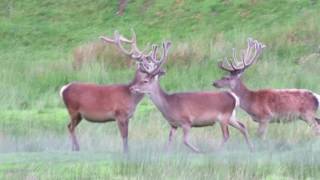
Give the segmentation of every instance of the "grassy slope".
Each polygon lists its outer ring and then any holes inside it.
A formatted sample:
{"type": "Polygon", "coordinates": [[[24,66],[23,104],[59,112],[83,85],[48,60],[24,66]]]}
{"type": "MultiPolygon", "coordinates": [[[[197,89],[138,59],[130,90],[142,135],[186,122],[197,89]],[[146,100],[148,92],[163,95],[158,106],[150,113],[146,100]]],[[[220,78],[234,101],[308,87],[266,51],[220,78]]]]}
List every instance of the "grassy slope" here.
{"type": "MultiPolygon", "coordinates": [[[[235,177],[250,178],[282,179],[287,176],[302,179],[319,176],[319,160],[315,155],[320,148],[319,143],[310,132],[309,128],[302,122],[293,123],[289,125],[271,126],[268,136],[270,140],[262,143],[256,142],[258,153],[249,155],[238,132],[233,132],[227,153],[216,151],[212,154],[200,156],[187,154],[184,147],[176,148],[174,154],[164,155],[159,151],[166,139],[168,127],[161,116],[150,102],[146,100],[140,105],[130,128],[130,144],[132,148],[131,160],[122,160],[120,141],[115,123],[104,126],[82,122],[78,131],[84,152],[77,154],[66,153],[69,143],[65,129],[67,116],[57,95],[58,88],[70,81],[88,81],[100,83],[126,82],[131,78],[132,70],[111,67],[107,64],[93,64],[78,71],[71,71],[71,50],[80,44],[97,39],[102,34],[110,34],[116,29],[128,35],[131,27],[135,29],[140,44],[151,42],[159,43],[165,38],[173,41],[172,57],[169,61],[168,72],[161,83],[169,91],[175,91],[213,89],[210,82],[223,74],[216,66],[216,61],[230,52],[231,46],[242,47],[247,37],[252,36],[264,42],[267,47],[259,63],[249,70],[243,78],[251,88],[274,87],[284,87],[307,88],[320,92],[320,79],[317,75],[320,65],[316,60],[298,66],[294,61],[317,51],[320,41],[319,4],[308,0],[267,1],[257,0],[255,4],[248,0],[225,1],[199,0],[158,1],[154,0],[130,0],[124,17],[116,17],[116,1],[106,0],[91,1],[85,0],[23,0],[19,1],[3,0],[0,4],[0,153],[0,164],[0,178],[15,179],[38,177],[44,178],[85,179],[89,176],[100,177],[124,176],[141,178],[162,177],[168,172],[174,179],[179,178],[184,179],[192,176],[199,179],[209,179],[213,177],[231,180],[235,177]],[[186,63],[171,63],[183,59],[186,63]],[[138,155],[144,151],[144,157],[138,155]],[[111,151],[106,154],[103,150],[111,151]],[[39,157],[35,162],[34,157],[39,157]]],[[[212,151],[216,146],[220,137],[219,127],[216,127],[213,133],[211,128],[193,130],[193,142],[205,150],[212,151]]],[[[256,125],[242,112],[240,116],[249,127],[252,136],[256,125]]],[[[179,136],[176,144],[181,144],[179,136]]]]}
{"type": "Polygon", "coordinates": [[[255,85],[252,87],[304,87],[316,90],[319,86],[311,82],[320,80],[311,73],[303,76],[313,80],[306,82],[299,80],[299,71],[303,71],[302,67],[297,67],[293,62],[300,58],[316,51],[319,43],[320,29],[317,19],[319,19],[319,3],[312,4],[310,0],[298,1],[258,1],[254,3],[245,0],[229,1],[213,1],[209,0],[195,1],[163,1],[141,0],[130,1],[125,16],[121,17],[116,16],[116,2],[102,0],[93,2],[82,0],[60,0],[56,1],[44,0],[34,0],[14,1],[6,0],[0,2],[0,54],[1,76],[0,87],[10,89],[0,94],[0,101],[9,103],[1,103],[1,107],[6,108],[54,107],[58,105],[55,92],[64,84],[70,81],[92,81],[101,83],[126,82],[132,73],[120,70],[108,69],[108,64],[104,67],[97,65],[78,72],[70,72],[71,56],[72,49],[80,44],[97,39],[101,34],[111,34],[116,29],[126,34],[134,27],[141,45],[147,42],[159,42],[164,39],[169,39],[173,41],[174,47],[170,54],[180,54],[180,56],[173,56],[169,62],[178,61],[181,56],[191,64],[191,68],[187,67],[183,69],[186,74],[175,73],[180,69],[174,66],[169,68],[169,78],[165,77],[163,83],[170,90],[205,89],[211,89],[209,84],[213,79],[217,79],[221,75],[214,63],[223,56],[230,54],[230,49],[234,46],[239,47],[244,45],[246,37],[251,36],[260,40],[268,46],[261,61],[259,71],[257,67],[247,73],[249,78],[248,83],[255,85]],[[258,77],[263,77],[267,74],[273,74],[268,83],[251,78],[253,72],[258,77]],[[293,75],[294,77],[290,82],[280,82],[278,76],[286,78],[293,75]],[[202,60],[202,66],[193,67],[192,62],[198,62],[202,60]],[[289,67],[283,67],[287,62],[289,67]],[[196,75],[190,77],[189,73],[196,75]]]}
{"type": "Polygon", "coordinates": [[[253,36],[258,38],[269,45],[288,46],[287,42],[280,42],[288,39],[291,32],[298,43],[288,45],[297,46],[311,41],[311,45],[318,43],[314,38],[320,34],[316,26],[315,20],[320,15],[316,12],[320,4],[313,4],[306,0],[302,1],[258,1],[254,3],[244,0],[240,0],[229,2],[203,0],[196,2],[191,0],[187,1],[163,1],[159,2],[150,0],[134,0],[129,3],[125,16],[121,17],[115,16],[116,2],[100,0],[94,2],[83,0],[59,0],[53,2],[49,0],[26,0],[17,2],[8,0],[1,3],[1,49],[8,55],[10,60],[14,59],[13,54],[20,50],[24,52],[23,56],[31,60],[51,60],[62,57],[73,47],[79,43],[97,38],[100,34],[111,34],[115,28],[125,33],[134,28],[142,42],[156,42],[165,38],[175,41],[199,39],[205,44],[210,44],[210,39],[206,41],[202,38],[214,38],[219,34],[225,34],[227,41],[235,42],[248,36],[253,36]]]}

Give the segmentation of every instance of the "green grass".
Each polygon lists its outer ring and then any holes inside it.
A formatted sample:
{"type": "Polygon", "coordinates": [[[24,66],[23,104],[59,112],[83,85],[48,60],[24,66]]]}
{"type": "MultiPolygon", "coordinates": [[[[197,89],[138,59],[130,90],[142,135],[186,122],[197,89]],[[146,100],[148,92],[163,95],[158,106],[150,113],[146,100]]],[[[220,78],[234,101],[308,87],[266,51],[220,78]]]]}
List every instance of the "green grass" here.
{"type": "Polygon", "coordinates": [[[167,92],[215,90],[211,85],[212,81],[221,77],[225,73],[216,66],[216,62],[226,56],[230,56],[232,47],[243,48],[247,37],[254,37],[267,45],[262,57],[244,74],[243,79],[251,89],[270,88],[305,88],[320,93],[319,60],[320,30],[320,3],[312,0],[285,0],[281,1],[245,0],[226,1],[222,0],[178,0],[174,1],[138,0],[130,0],[124,16],[116,16],[117,1],[105,0],[92,1],[84,0],[20,0],[1,0],[0,6],[0,179],[201,179],[316,179],[320,178],[319,141],[305,123],[298,121],[288,124],[274,124],[270,126],[266,142],[255,138],[257,124],[250,120],[249,116],[240,110],[239,117],[248,127],[256,148],[255,153],[249,153],[241,135],[232,129],[230,140],[224,149],[218,150],[221,134],[218,126],[192,130],[192,142],[207,153],[198,155],[191,153],[182,145],[180,132],[175,139],[175,143],[171,153],[164,153],[162,149],[167,139],[169,127],[161,115],[147,98],[138,106],[136,114],[130,124],[130,152],[128,156],[122,154],[121,139],[115,123],[97,124],[81,122],[77,131],[82,151],[78,153],[70,153],[70,144],[66,126],[68,122],[68,115],[58,95],[60,87],[72,81],[93,82],[101,84],[126,83],[133,77],[134,65],[129,68],[123,65],[125,59],[107,50],[100,52],[79,70],[72,70],[72,54],[74,49],[87,43],[96,42],[100,35],[111,35],[115,29],[130,37],[130,28],[134,29],[138,38],[138,44],[141,49],[148,43],[160,43],[164,40],[171,40],[173,44],[166,67],[167,73],[161,80],[162,85],[167,92]],[[303,63],[296,63],[309,57],[314,57],[303,63]]]}
{"type": "Polygon", "coordinates": [[[9,163],[6,166],[12,170],[5,173],[3,177],[8,179],[13,178],[35,177],[42,179],[103,179],[107,178],[114,179],[190,179],[190,177],[197,179],[258,179],[262,178],[267,179],[315,179],[319,174],[319,167],[314,165],[315,161],[319,162],[319,158],[310,155],[305,156],[303,160],[294,158],[305,150],[298,150],[294,152],[281,152],[274,155],[266,153],[259,153],[253,154],[233,152],[220,152],[212,154],[196,155],[185,153],[164,154],[152,153],[146,153],[143,155],[136,153],[123,157],[116,153],[97,153],[93,154],[88,152],[74,153],[57,152],[53,153],[22,153],[2,155],[2,158],[9,159],[9,163]],[[37,161],[34,163],[30,163],[30,161],[37,161]]]}
{"type": "Polygon", "coordinates": [[[43,111],[14,111],[1,113],[2,131],[0,138],[0,161],[0,179],[22,179],[26,178],[47,179],[110,179],[134,178],[141,179],[229,179],[309,179],[317,179],[319,175],[320,160],[317,154],[320,150],[320,141],[312,135],[311,130],[304,122],[298,122],[287,124],[271,124],[267,140],[262,141],[254,137],[255,126],[243,113],[239,113],[242,121],[249,126],[251,138],[255,146],[255,151],[250,153],[240,133],[231,128],[231,138],[223,149],[218,148],[221,138],[219,126],[193,129],[191,141],[202,150],[204,154],[193,154],[182,143],[181,130],[177,134],[171,151],[166,153],[163,149],[168,135],[169,127],[155,108],[150,108],[143,103],[130,123],[129,135],[130,153],[126,155],[122,154],[121,139],[115,123],[99,124],[90,123],[85,121],[80,123],[77,132],[81,147],[81,152],[71,152],[66,126],[68,121],[63,109],[50,109],[43,111]],[[13,125],[19,121],[19,126],[13,125]]]}

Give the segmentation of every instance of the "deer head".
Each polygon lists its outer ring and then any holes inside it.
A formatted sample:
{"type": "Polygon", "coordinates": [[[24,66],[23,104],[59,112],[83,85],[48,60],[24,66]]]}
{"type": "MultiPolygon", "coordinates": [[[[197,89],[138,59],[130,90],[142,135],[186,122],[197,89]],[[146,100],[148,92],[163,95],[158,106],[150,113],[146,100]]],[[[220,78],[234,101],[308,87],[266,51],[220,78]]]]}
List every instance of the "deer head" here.
{"type": "Polygon", "coordinates": [[[146,76],[135,83],[131,88],[132,91],[142,93],[147,93],[147,94],[153,91],[153,89],[157,86],[159,77],[165,74],[165,72],[162,67],[162,65],[166,62],[168,54],[168,49],[170,48],[171,44],[170,42],[164,42],[163,45],[163,52],[160,59],[157,58],[157,53],[158,47],[159,46],[155,45],[152,46],[152,50],[149,54],[144,60],[139,63],[139,71],[140,71],[146,74],[146,76]]]}
{"type": "Polygon", "coordinates": [[[253,38],[248,38],[247,43],[247,49],[241,51],[240,59],[242,59],[239,61],[235,50],[233,47],[233,56],[232,60],[230,60],[226,58],[218,63],[219,67],[223,70],[224,70],[230,73],[229,74],[214,82],[213,85],[214,86],[218,88],[227,88],[234,89],[236,85],[240,82],[240,78],[244,71],[253,64],[254,64],[262,52],[263,48],[267,47],[266,46],[256,40],[251,39],[253,38]]]}

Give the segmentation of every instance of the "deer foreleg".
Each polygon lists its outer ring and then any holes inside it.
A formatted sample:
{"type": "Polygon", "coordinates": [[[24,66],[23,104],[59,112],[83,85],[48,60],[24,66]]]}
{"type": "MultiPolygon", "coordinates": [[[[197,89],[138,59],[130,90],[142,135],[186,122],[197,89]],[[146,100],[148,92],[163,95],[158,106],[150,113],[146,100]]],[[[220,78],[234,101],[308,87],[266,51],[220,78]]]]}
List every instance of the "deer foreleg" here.
{"type": "Polygon", "coordinates": [[[121,118],[117,119],[118,128],[119,128],[121,135],[123,143],[123,152],[126,153],[128,152],[128,125],[129,119],[127,118],[121,118]]]}
{"type": "Polygon", "coordinates": [[[177,129],[177,127],[171,126],[171,128],[169,134],[169,138],[165,148],[166,152],[167,151],[170,149],[173,139],[174,135],[175,136],[177,129]]]}
{"type": "Polygon", "coordinates": [[[183,140],[184,144],[188,147],[194,152],[198,153],[200,152],[199,149],[192,145],[189,141],[189,134],[191,127],[190,125],[185,125],[181,128],[183,128],[183,140]]]}

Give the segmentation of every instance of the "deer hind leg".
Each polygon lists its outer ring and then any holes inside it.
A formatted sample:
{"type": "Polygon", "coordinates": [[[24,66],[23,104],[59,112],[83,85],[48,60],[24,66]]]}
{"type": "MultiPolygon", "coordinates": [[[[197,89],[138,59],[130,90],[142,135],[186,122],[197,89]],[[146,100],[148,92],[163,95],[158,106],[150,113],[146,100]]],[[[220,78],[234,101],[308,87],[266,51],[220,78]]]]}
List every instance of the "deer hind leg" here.
{"type": "Polygon", "coordinates": [[[249,137],[247,129],[244,124],[237,120],[233,118],[232,118],[230,122],[229,123],[231,126],[239,130],[243,135],[250,150],[251,151],[253,151],[253,146],[249,139],[249,137]]]}
{"type": "Polygon", "coordinates": [[[78,151],[80,150],[79,145],[77,138],[75,134],[75,129],[76,127],[80,122],[82,118],[79,112],[71,112],[70,114],[71,120],[69,124],[68,123],[68,127],[70,135],[70,136],[72,143],[72,150],[74,151],[78,151]]]}
{"type": "Polygon", "coordinates": [[[315,113],[308,113],[310,114],[306,114],[301,117],[301,119],[303,119],[313,130],[315,134],[319,136],[320,134],[320,127],[319,120],[316,116],[315,118],[315,113]]]}
{"type": "Polygon", "coordinates": [[[128,128],[129,118],[128,118],[122,117],[124,118],[117,118],[117,120],[116,120],[118,125],[118,129],[119,128],[123,143],[123,152],[126,153],[128,152],[128,128]]]}
{"type": "Polygon", "coordinates": [[[263,121],[259,121],[259,126],[257,132],[257,136],[263,140],[265,140],[268,127],[268,120],[261,120],[263,121]]]}
{"type": "Polygon", "coordinates": [[[190,148],[193,152],[198,153],[200,152],[199,149],[192,145],[189,141],[189,134],[191,127],[190,125],[184,125],[182,126],[183,132],[183,141],[186,146],[190,148]]]}
{"type": "Polygon", "coordinates": [[[169,138],[165,148],[165,152],[166,151],[170,150],[173,139],[174,135],[175,136],[177,129],[177,127],[171,126],[171,128],[169,134],[169,138]]]}

